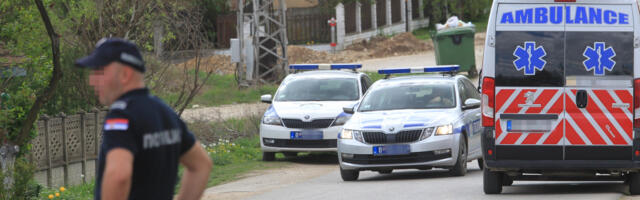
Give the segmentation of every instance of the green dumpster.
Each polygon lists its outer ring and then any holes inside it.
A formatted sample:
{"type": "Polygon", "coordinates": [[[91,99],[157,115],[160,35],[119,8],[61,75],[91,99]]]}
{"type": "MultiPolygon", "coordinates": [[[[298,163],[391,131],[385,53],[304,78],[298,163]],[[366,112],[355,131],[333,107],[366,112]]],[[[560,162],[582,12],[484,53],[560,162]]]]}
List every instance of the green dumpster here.
{"type": "Polygon", "coordinates": [[[441,30],[432,35],[432,39],[434,44],[436,55],[436,63],[439,65],[460,65],[460,71],[467,71],[470,77],[474,77],[478,74],[475,61],[475,46],[474,41],[475,27],[471,26],[472,27],[460,27],[441,30]]]}

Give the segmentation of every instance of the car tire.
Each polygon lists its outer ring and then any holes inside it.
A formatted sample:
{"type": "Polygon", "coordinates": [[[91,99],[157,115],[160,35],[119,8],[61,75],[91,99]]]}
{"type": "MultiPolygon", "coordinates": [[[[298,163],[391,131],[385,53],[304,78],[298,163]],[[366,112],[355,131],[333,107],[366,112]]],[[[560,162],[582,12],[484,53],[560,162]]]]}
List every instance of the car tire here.
{"type": "Polygon", "coordinates": [[[381,170],[377,172],[380,174],[391,174],[393,170],[391,169],[389,170],[381,170]]]}
{"type": "Polygon", "coordinates": [[[628,179],[629,191],[630,195],[636,195],[640,194],[640,173],[630,173],[628,179]]]}
{"type": "Polygon", "coordinates": [[[344,181],[354,181],[358,179],[359,175],[359,171],[357,170],[347,170],[340,168],[340,171],[341,177],[343,180],[344,181]]]}
{"type": "Polygon", "coordinates": [[[481,158],[479,158],[478,160],[477,158],[478,166],[481,170],[484,169],[484,160],[481,158]]]}
{"type": "Polygon", "coordinates": [[[484,168],[483,171],[483,189],[485,194],[498,194],[502,192],[503,182],[503,174],[500,172],[493,172],[486,168],[484,168]]]}
{"type": "Polygon", "coordinates": [[[275,159],[275,152],[263,152],[262,160],[265,161],[274,161],[275,159]]]}
{"type": "Polygon", "coordinates": [[[504,186],[512,186],[514,181],[513,178],[510,177],[506,175],[503,175],[503,179],[502,184],[504,186]]]}
{"type": "Polygon", "coordinates": [[[299,152],[283,152],[283,155],[287,158],[293,158],[297,157],[298,153],[299,152]]]}
{"type": "Polygon", "coordinates": [[[463,136],[461,136],[459,147],[459,150],[456,163],[449,171],[449,173],[453,176],[463,176],[466,174],[467,170],[467,156],[468,156],[467,152],[466,138],[463,136]]]}

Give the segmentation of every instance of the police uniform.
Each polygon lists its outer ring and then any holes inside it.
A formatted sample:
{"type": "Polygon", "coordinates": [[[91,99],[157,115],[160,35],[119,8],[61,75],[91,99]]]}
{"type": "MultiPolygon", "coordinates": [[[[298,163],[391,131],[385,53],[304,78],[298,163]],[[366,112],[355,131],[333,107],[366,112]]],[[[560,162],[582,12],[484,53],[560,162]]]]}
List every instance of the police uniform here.
{"type": "MultiPolygon", "coordinates": [[[[115,101],[111,105],[104,122],[102,143],[100,149],[96,171],[95,199],[101,199],[101,190],[106,161],[106,156],[111,149],[122,148],[131,152],[134,158],[129,199],[172,199],[174,194],[180,157],[190,149],[195,144],[195,137],[187,128],[185,124],[173,110],[158,98],[149,94],[147,87],[129,91],[122,95],[115,101]]],[[[100,41],[91,55],[76,61],[76,66],[94,69],[98,69],[116,61],[124,64],[144,74],[145,69],[143,59],[134,43],[118,38],[108,38],[100,41]]]]}

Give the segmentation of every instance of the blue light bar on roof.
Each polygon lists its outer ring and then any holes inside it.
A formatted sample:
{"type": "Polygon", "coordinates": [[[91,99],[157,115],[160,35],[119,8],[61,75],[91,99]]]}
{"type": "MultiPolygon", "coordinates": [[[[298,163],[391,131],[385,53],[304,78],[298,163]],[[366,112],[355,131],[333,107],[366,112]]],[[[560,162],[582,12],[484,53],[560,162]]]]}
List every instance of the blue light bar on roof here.
{"type": "Polygon", "coordinates": [[[290,69],[299,70],[319,70],[317,69],[324,70],[329,70],[350,69],[355,69],[362,68],[362,64],[294,64],[289,66],[290,69]]]}
{"type": "Polygon", "coordinates": [[[386,75],[392,74],[413,73],[420,73],[441,72],[455,72],[459,70],[459,65],[442,65],[438,66],[432,66],[420,67],[398,68],[390,68],[377,70],[379,74],[388,74],[386,75]]]}

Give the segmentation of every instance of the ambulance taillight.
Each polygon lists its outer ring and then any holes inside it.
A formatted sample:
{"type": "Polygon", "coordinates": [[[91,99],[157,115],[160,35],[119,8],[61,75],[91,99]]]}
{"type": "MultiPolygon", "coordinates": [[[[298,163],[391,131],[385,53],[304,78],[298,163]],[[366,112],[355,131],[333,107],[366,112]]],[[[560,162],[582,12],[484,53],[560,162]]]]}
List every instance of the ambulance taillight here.
{"type": "Polygon", "coordinates": [[[634,85],[634,128],[640,128],[640,79],[635,79],[634,82],[633,87],[634,85]]]}
{"type": "Polygon", "coordinates": [[[484,77],[482,83],[482,125],[485,127],[490,127],[494,126],[494,119],[495,97],[495,79],[490,77],[484,77]]]}

